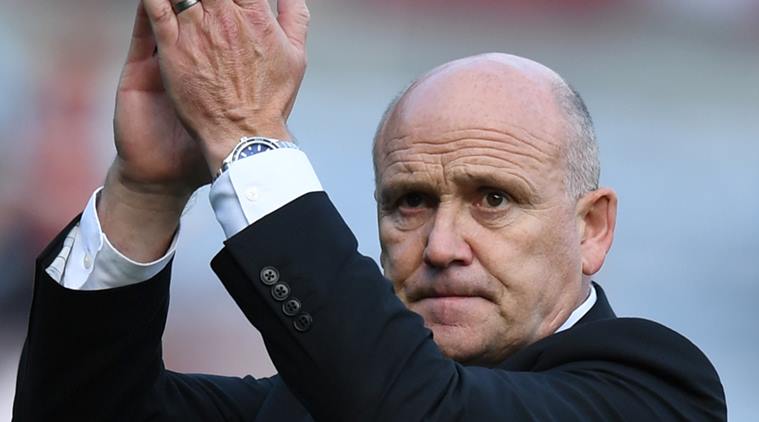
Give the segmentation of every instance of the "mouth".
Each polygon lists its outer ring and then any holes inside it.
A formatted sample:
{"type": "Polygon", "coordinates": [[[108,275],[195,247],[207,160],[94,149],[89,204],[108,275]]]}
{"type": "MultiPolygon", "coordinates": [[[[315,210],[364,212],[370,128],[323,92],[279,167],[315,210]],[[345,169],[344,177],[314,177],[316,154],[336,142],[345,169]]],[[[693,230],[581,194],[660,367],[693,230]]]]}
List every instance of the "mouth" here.
{"type": "Polygon", "coordinates": [[[435,293],[437,294],[432,294],[420,297],[418,301],[427,300],[450,299],[463,299],[478,298],[482,298],[482,296],[477,294],[469,294],[447,293],[435,293]]]}
{"type": "Polygon", "coordinates": [[[487,303],[491,305],[497,302],[497,295],[496,284],[487,277],[476,274],[470,274],[466,273],[456,274],[448,272],[412,278],[404,283],[405,302],[415,307],[429,309],[434,308],[438,310],[445,309],[457,309],[461,311],[468,307],[481,307],[487,303]]]}
{"type": "Polygon", "coordinates": [[[419,304],[423,306],[467,306],[467,304],[474,304],[474,303],[487,300],[480,296],[464,295],[441,295],[439,296],[432,296],[423,298],[416,301],[419,304]]]}
{"type": "Polygon", "coordinates": [[[481,310],[490,305],[490,302],[480,296],[466,295],[438,295],[422,298],[412,304],[411,309],[422,315],[428,324],[448,326],[461,326],[472,320],[473,315],[479,314],[481,310]]]}
{"type": "Polygon", "coordinates": [[[462,300],[477,299],[491,301],[491,298],[488,292],[469,286],[465,286],[458,288],[452,288],[449,286],[436,285],[416,290],[409,296],[410,302],[417,302],[433,300],[462,300]]]}

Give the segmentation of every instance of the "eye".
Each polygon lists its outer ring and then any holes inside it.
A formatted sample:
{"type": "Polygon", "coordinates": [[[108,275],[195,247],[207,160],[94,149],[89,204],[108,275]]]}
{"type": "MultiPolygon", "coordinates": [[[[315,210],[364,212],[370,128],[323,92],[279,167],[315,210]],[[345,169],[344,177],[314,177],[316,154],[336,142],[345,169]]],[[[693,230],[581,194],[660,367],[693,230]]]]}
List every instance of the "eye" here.
{"type": "Polygon", "coordinates": [[[402,196],[398,201],[398,206],[402,208],[417,208],[422,207],[425,203],[425,197],[422,193],[416,192],[411,192],[402,196]]]}
{"type": "Polygon", "coordinates": [[[511,200],[508,194],[502,191],[491,189],[486,189],[482,191],[483,195],[480,201],[477,205],[480,207],[493,209],[504,208],[509,204],[511,200]]]}
{"type": "Polygon", "coordinates": [[[416,229],[421,226],[433,216],[438,202],[435,196],[423,192],[410,190],[401,192],[389,203],[387,207],[383,207],[383,214],[393,225],[397,229],[403,231],[407,231],[416,229]]]}

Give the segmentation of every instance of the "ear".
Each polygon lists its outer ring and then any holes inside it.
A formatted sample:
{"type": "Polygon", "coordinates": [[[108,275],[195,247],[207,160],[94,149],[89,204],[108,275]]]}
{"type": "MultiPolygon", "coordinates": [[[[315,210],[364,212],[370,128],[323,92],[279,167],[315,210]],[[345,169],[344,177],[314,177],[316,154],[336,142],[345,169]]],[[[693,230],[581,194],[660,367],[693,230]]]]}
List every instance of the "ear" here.
{"type": "Polygon", "coordinates": [[[581,241],[582,269],[584,276],[591,276],[600,270],[607,254],[612,245],[617,213],[617,197],[615,192],[608,188],[601,188],[587,194],[578,201],[577,206],[578,227],[581,241]]]}
{"type": "Polygon", "coordinates": [[[381,212],[380,207],[381,207],[376,186],[374,191],[373,196],[375,200],[375,207],[377,223],[378,237],[380,241],[380,257],[379,255],[380,267],[382,268],[383,276],[386,272],[386,262],[387,258],[381,234],[381,212]]]}

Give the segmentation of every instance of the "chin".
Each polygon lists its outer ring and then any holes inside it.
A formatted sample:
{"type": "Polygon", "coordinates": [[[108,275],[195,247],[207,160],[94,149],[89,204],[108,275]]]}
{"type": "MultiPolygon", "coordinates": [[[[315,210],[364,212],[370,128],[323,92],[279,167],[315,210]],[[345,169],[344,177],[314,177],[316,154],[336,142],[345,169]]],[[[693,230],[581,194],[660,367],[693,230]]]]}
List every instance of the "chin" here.
{"type": "Polygon", "coordinates": [[[477,330],[466,326],[460,326],[440,325],[432,324],[427,327],[433,332],[433,339],[445,356],[463,364],[475,364],[483,360],[487,352],[487,347],[483,340],[477,335],[471,334],[477,330]]]}
{"type": "Polygon", "coordinates": [[[503,354],[498,339],[505,339],[507,335],[501,327],[502,321],[492,319],[498,313],[493,309],[494,304],[480,297],[467,297],[463,298],[443,298],[425,299],[411,304],[409,308],[423,317],[426,327],[432,331],[434,341],[445,356],[464,364],[478,364],[483,365],[489,362],[498,363],[503,354]]]}
{"type": "Polygon", "coordinates": [[[506,341],[508,337],[505,333],[497,334],[497,330],[488,330],[487,327],[457,326],[426,324],[433,333],[433,338],[443,355],[462,364],[489,367],[493,367],[498,365],[511,355],[526,345],[519,342],[510,342],[506,341]]]}

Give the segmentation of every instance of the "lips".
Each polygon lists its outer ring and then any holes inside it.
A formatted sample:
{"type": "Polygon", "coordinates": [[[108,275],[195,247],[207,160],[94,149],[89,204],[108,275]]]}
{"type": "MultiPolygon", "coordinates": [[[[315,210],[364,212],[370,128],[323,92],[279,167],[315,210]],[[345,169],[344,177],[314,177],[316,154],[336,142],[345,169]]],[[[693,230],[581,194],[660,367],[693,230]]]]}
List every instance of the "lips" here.
{"type": "Polygon", "coordinates": [[[410,309],[421,315],[428,327],[458,327],[475,327],[482,322],[486,314],[492,314],[493,306],[497,306],[499,282],[491,277],[478,271],[455,269],[448,269],[441,271],[419,271],[402,283],[405,300],[410,309]]]}
{"type": "Polygon", "coordinates": [[[479,296],[439,296],[437,297],[427,297],[411,304],[409,308],[423,317],[426,325],[429,328],[445,326],[445,327],[472,328],[478,327],[483,319],[483,314],[492,312],[492,303],[487,301],[479,296]]]}
{"type": "Polygon", "coordinates": [[[415,302],[427,299],[452,299],[480,298],[490,301],[494,299],[493,292],[485,287],[486,284],[478,281],[438,280],[413,281],[406,284],[407,296],[410,302],[415,302]]]}

